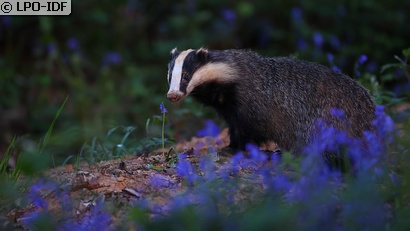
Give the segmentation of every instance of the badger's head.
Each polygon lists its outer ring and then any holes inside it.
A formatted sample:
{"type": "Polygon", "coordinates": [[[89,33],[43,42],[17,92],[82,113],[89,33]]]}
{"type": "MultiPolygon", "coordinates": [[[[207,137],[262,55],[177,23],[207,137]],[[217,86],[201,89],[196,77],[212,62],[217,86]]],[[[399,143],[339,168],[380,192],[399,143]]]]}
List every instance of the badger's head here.
{"type": "Polygon", "coordinates": [[[170,61],[168,65],[168,76],[169,90],[167,94],[168,99],[173,102],[177,102],[181,100],[192,92],[193,88],[193,83],[196,82],[193,78],[195,73],[203,66],[208,62],[208,51],[204,49],[195,50],[191,49],[180,52],[176,48],[171,51],[170,56],[170,61]]]}
{"type": "Polygon", "coordinates": [[[228,64],[223,62],[215,62],[211,60],[208,50],[203,48],[196,50],[191,49],[180,52],[175,48],[170,53],[170,61],[168,65],[168,78],[169,90],[166,97],[172,102],[177,102],[183,99],[194,91],[196,87],[200,86],[200,85],[212,82],[221,82],[232,81],[235,72],[230,68],[228,64]]]}

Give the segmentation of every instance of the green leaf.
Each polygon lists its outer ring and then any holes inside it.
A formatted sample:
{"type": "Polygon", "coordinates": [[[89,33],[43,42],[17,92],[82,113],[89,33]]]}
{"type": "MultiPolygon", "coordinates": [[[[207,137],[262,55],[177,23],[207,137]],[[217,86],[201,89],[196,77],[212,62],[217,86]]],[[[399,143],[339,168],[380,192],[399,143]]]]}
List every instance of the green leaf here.
{"type": "Polygon", "coordinates": [[[10,157],[12,154],[14,150],[16,143],[17,143],[16,138],[17,137],[14,137],[7,149],[3,156],[0,160],[0,174],[2,174],[6,173],[6,172],[10,157]]]}
{"type": "Polygon", "coordinates": [[[61,113],[65,105],[68,100],[69,96],[67,96],[57,112],[46,134],[43,140],[40,144],[39,147],[39,148],[41,154],[44,150],[48,143],[56,121],[61,113]]]}
{"type": "Polygon", "coordinates": [[[111,129],[107,132],[107,136],[110,136],[118,127],[118,126],[111,129]]]}
{"type": "Polygon", "coordinates": [[[406,49],[401,50],[403,51],[402,52],[405,57],[409,57],[410,55],[410,47],[406,49]]]}
{"type": "Polygon", "coordinates": [[[397,68],[401,67],[401,64],[393,63],[389,64],[386,64],[382,66],[380,73],[382,73],[388,69],[393,68],[397,68]]]}
{"type": "Polygon", "coordinates": [[[149,134],[149,128],[151,121],[151,120],[152,119],[148,118],[145,125],[146,133],[149,134]]]}

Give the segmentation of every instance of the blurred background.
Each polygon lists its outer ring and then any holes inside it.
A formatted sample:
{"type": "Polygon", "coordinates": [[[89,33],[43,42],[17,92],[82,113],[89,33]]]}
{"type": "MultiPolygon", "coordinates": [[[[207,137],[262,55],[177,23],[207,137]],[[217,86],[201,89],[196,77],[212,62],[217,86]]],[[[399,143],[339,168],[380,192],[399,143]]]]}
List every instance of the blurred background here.
{"type": "Polygon", "coordinates": [[[87,145],[92,146],[99,140],[104,143],[117,141],[104,141],[110,129],[117,128],[119,140],[125,133],[130,134],[129,140],[147,148],[147,137],[161,137],[161,124],[152,116],[161,115],[159,106],[162,101],[168,110],[165,130],[166,136],[177,140],[195,135],[205,119],[210,118],[220,122],[215,113],[188,98],[184,102],[173,105],[166,100],[167,84],[166,79],[169,51],[175,47],[181,50],[203,46],[212,49],[246,48],[254,50],[265,56],[292,56],[320,63],[346,73],[373,91],[371,81],[376,81],[388,90],[391,97],[406,97],[410,88],[409,81],[403,71],[392,69],[380,74],[383,64],[398,62],[393,55],[402,56],[402,50],[410,46],[410,1],[371,0],[299,1],[268,0],[252,1],[187,0],[183,1],[121,0],[102,0],[98,1],[72,1],[72,12],[70,16],[0,16],[0,153],[4,153],[15,136],[21,149],[36,146],[50,126],[58,110],[68,95],[68,100],[56,123],[48,146],[59,164],[68,156],[79,154],[87,145]]]}

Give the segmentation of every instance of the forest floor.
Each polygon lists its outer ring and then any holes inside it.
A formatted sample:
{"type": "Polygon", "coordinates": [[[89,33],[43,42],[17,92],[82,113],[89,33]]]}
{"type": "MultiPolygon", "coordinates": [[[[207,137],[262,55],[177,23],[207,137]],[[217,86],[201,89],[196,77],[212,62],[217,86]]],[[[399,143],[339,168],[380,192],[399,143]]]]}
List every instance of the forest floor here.
{"type": "MultiPolygon", "coordinates": [[[[157,205],[166,205],[177,195],[184,192],[184,182],[177,174],[174,162],[178,159],[175,152],[172,157],[166,158],[165,153],[169,150],[158,150],[146,155],[137,154],[125,155],[119,159],[108,160],[90,164],[83,162],[77,167],[70,164],[51,169],[44,173],[46,179],[57,183],[59,187],[68,193],[71,200],[71,217],[77,217],[78,220],[90,213],[91,208],[101,199],[105,204],[110,203],[112,208],[116,208],[111,218],[114,224],[123,221],[128,208],[142,199],[157,205]]],[[[186,158],[196,169],[203,155],[210,155],[210,150],[214,150],[215,155],[213,159],[217,169],[229,161],[230,156],[217,155],[215,151],[229,144],[228,129],[224,129],[217,138],[208,137],[200,138],[194,137],[189,141],[182,141],[173,146],[179,153],[186,152],[186,158]]],[[[24,208],[11,211],[8,215],[8,219],[15,222],[14,227],[25,229],[24,220],[29,219],[33,211],[40,209],[32,203],[24,208]]],[[[48,210],[56,214],[61,213],[62,202],[54,192],[45,190],[42,195],[47,204],[48,210]]],[[[164,206],[164,215],[167,208],[164,206]]]]}

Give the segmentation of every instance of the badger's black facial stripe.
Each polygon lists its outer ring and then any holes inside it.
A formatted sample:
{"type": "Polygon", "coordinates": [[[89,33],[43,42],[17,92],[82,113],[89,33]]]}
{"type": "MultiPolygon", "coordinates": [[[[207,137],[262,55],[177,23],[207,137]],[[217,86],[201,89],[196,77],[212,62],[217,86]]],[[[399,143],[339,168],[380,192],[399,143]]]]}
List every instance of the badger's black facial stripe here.
{"type": "Polygon", "coordinates": [[[186,57],[183,64],[181,80],[180,87],[180,91],[186,93],[186,90],[188,85],[191,80],[193,75],[199,68],[205,64],[204,60],[200,57],[198,56],[197,51],[191,51],[186,57]]]}

